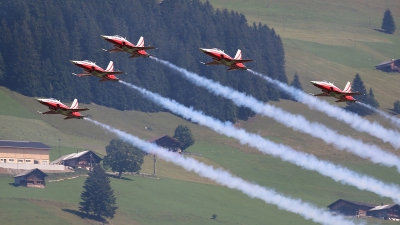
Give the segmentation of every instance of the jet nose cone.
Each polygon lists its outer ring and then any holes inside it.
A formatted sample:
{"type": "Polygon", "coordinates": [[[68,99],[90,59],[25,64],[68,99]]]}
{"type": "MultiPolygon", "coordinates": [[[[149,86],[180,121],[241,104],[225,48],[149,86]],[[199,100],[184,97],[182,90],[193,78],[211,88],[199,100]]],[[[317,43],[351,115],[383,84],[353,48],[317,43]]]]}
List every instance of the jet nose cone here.
{"type": "Polygon", "coordinates": [[[34,99],[37,101],[41,103],[42,102],[44,101],[41,99],[34,99]]]}
{"type": "Polygon", "coordinates": [[[317,87],[319,87],[320,83],[319,81],[310,81],[311,84],[317,87]]]}
{"type": "Polygon", "coordinates": [[[208,50],[204,48],[199,48],[202,52],[206,52],[208,50]]]}
{"type": "Polygon", "coordinates": [[[78,63],[78,61],[70,60],[71,63],[75,65],[79,64],[78,63]]]}
{"type": "Polygon", "coordinates": [[[100,35],[102,38],[106,40],[110,38],[109,37],[104,35],[100,35]]]}

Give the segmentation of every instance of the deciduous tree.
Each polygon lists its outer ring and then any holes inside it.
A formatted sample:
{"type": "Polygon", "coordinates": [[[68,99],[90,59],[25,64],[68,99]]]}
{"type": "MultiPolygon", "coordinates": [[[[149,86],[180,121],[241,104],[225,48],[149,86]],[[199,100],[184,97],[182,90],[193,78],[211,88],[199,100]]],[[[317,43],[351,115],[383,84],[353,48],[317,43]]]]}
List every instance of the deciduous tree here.
{"type": "Polygon", "coordinates": [[[180,125],[175,129],[174,136],[172,136],[184,144],[181,147],[181,149],[184,150],[195,143],[195,139],[194,139],[190,129],[185,125],[180,125]]]}
{"type": "Polygon", "coordinates": [[[105,168],[111,168],[112,172],[117,172],[119,173],[118,177],[121,178],[122,172],[136,172],[140,170],[142,165],[144,161],[143,159],[144,155],[143,151],[125,142],[118,140],[113,139],[107,147],[106,145],[106,150],[107,156],[105,156],[103,160],[103,164],[105,168]]]}

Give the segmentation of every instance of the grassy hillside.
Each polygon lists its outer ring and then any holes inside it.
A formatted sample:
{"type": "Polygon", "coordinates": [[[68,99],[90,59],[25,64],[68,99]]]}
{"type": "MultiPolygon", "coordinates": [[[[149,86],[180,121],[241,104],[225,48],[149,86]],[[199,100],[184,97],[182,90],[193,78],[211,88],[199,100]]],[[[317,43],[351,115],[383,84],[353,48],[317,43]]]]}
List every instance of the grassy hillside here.
{"type": "MultiPolygon", "coordinates": [[[[380,62],[397,57],[397,47],[400,43],[399,31],[393,35],[386,35],[372,29],[379,28],[385,8],[391,7],[396,23],[400,24],[400,3],[394,0],[372,1],[284,0],[272,0],[268,1],[256,0],[243,1],[235,0],[209,0],[213,5],[244,13],[250,22],[259,21],[273,27],[282,38],[286,55],[286,70],[290,81],[296,70],[306,92],[319,92],[308,81],[328,79],[341,87],[359,72],[367,88],[372,87],[382,109],[388,111],[399,97],[400,74],[378,72],[373,67],[380,62]]],[[[248,197],[238,192],[220,186],[191,172],[186,172],[177,166],[158,159],[157,166],[157,179],[137,177],[129,177],[125,180],[111,179],[116,193],[119,209],[111,224],[308,224],[312,223],[297,215],[280,210],[276,207],[248,197]],[[216,221],[209,219],[214,212],[218,216],[216,221]]],[[[203,154],[197,159],[211,165],[224,168],[245,179],[276,190],[286,195],[305,200],[323,208],[339,198],[376,203],[392,203],[389,199],[336,182],[317,173],[308,171],[270,156],[263,155],[256,150],[240,144],[237,140],[220,135],[206,128],[188,122],[168,113],[147,113],[132,111],[119,111],[92,104],[83,106],[92,109],[82,114],[89,115],[94,119],[146,139],[166,134],[171,135],[179,124],[189,125],[197,142],[187,150],[203,154]]],[[[80,120],[64,121],[60,115],[40,115],[35,111],[46,111],[45,107],[32,99],[0,87],[0,139],[41,141],[53,147],[50,157],[54,159],[61,155],[85,149],[91,149],[101,154],[105,154],[104,148],[115,136],[86,121],[80,120]]],[[[77,209],[84,178],[48,183],[47,189],[16,188],[8,183],[14,182],[11,177],[0,177],[0,221],[5,221],[9,224],[20,224],[35,221],[34,224],[98,224],[94,221],[79,218],[77,209]]],[[[247,121],[239,121],[236,125],[273,141],[288,145],[300,151],[311,153],[322,159],[331,161],[391,183],[400,184],[397,170],[376,165],[345,152],[339,151],[317,139],[289,129],[269,118],[257,116],[247,121]]],[[[272,102],[288,111],[303,115],[312,121],[320,122],[342,133],[376,144],[394,153],[400,154],[390,146],[377,139],[355,131],[347,126],[301,104],[290,101],[272,102]]],[[[153,173],[152,157],[146,157],[142,172],[153,173]]],[[[388,122],[373,114],[366,119],[379,121],[385,126],[391,126],[388,122]]],[[[371,225],[379,220],[370,220],[371,225]]]]}
{"type": "Polygon", "coordinates": [[[297,71],[304,88],[308,92],[319,92],[308,81],[313,80],[321,80],[326,79],[332,81],[342,89],[346,82],[353,79],[356,73],[360,74],[367,88],[373,87],[375,96],[381,105],[381,109],[385,110],[393,108],[393,103],[399,98],[400,92],[398,88],[400,81],[400,74],[394,73],[385,73],[375,70],[374,66],[384,61],[400,57],[396,47],[400,45],[400,34],[398,30],[394,35],[385,34],[373,29],[380,29],[384,12],[390,6],[396,25],[400,24],[400,2],[395,0],[381,1],[369,1],[365,0],[345,1],[336,0],[332,1],[322,0],[315,1],[289,0],[282,1],[278,0],[265,1],[261,0],[250,0],[245,2],[238,0],[210,0],[208,1],[216,7],[242,12],[247,18],[249,23],[260,22],[274,28],[283,40],[286,58],[286,70],[288,78],[292,80],[293,74],[297,71]]]}
{"type": "MultiPolygon", "coordinates": [[[[273,223],[288,224],[307,224],[311,223],[295,215],[279,210],[275,207],[247,197],[239,193],[217,185],[192,173],[185,172],[180,168],[158,159],[157,167],[158,175],[165,184],[152,183],[158,181],[147,178],[132,178],[139,189],[134,189],[130,181],[113,179],[112,182],[121,205],[113,224],[135,223],[144,224],[158,224],[167,221],[174,224],[207,224],[213,222],[208,218],[215,212],[218,216],[218,222],[229,224],[261,224],[267,219],[273,223]],[[209,196],[209,200],[205,200],[205,196],[209,196]],[[133,195],[136,191],[140,195],[133,195]],[[211,209],[223,209],[217,211],[211,209]],[[190,203],[191,207],[185,206],[190,203]],[[193,195],[198,197],[187,197],[193,195]]],[[[277,190],[286,195],[300,198],[318,205],[322,208],[339,198],[346,198],[362,201],[389,203],[390,199],[383,199],[369,192],[363,192],[351,187],[337,183],[314,172],[307,171],[269,156],[261,156],[256,150],[240,145],[237,140],[218,135],[206,128],[198,126],[166,113],[149,114],[138,112],[122,112],[90,104],[92,117],[101,121],[142,137],[151,137],[166,133],[172,135],[173,129],[179,124],[186,124],[190,126],[198,142],[188,150],[204,154],[197,159],[213,165],[226,168],[239,176],[277,190]],[[145,130],[144,126],[151,126],[153,131],[145,130]]],[[[52,183],[44,190],[17,188],[10,185],[12,178],[1,178],[2,190],[1,196],[5,198],[14,197],[19,199],[4,199],[0,201],[13,201],[13,205],[23,205],[22,209],[28,210],[32,202],[39,201],[37,213],[46,215],[51,207],[60,221],[65,219],[79,225],[80,218],[75,215],[84,178],[52,183]],[[54,205],[64,206],[64,202],[69,204],[66,208],[56,207],[54,205]],[[63,193],[62,197],[57,193],[63,193]]],[[[294,132],[271,120],[257,116],[249,121],[236,124],[254,132],[258,132],[269,139],[291,145],[314,143],[319,143],[314,140],[307,142],[310,138],[305,135],[294,132]],[[281,135],[286,132],[286,137],[281,135]]],[[[75,139],[86,138],[90,141],[84,145],[94,145],[89,142],[98,143],[98,139],[109,140],[110,136],[99,128],[93,127],[85,121],[75,120],[79,129],[72,127],[58,115],[39,116],[45,120],[37,120],[61,133],[66,133],[75,139]],[[57,125],[64,129],[57,130],[57,125]]],[[[397,182],[396,173],[391,169],[381,169],[355,157],[351,157],[346,160],[349,165],[358,170],[380,177],[384,176],[386,181],[397,182]]],[[[11,96],[23,105],[32,108],[22,108],[25,113],[33,112],[42,106],[37,107],[32,98],[28,98],[5,90],[11,96]],[[28,104],[29,100],[35,104],[28,104]]],[[[152,158],[146,157],[142,172],[152,173],[152,158]]],[[[62,140],[60,149],[63,154],[76,149],[64,145],[62,140]]],[[[332,158],[337,161],[349,155],[332,150],[336,153],[332,158]]],[[[20,129],[36,129],[25,122],[20,129]]],[[[56,158],[59,149],[55,146],[51,156],[56,158]]],[[[280,102],[282,107],[286,108],[293,102],[280,102]]],[[[326,150],[322,157],[331,157],[330,150],[326,150]]],[[[104,153],[104,146],[95,150],[104,153]]],[[[75,146],[80,146],[74,141],[75,146]]]]}

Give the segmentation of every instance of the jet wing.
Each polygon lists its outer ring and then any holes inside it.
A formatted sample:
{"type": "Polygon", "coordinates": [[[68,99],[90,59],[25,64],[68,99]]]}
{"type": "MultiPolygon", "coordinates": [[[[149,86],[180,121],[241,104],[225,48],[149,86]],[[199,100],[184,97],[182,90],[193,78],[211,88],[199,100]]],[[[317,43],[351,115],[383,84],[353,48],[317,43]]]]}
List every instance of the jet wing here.
{"type": "Polygon", "coordinates": [[[142,50],[157,49],[155,47],[151,46],[142,46],[144,47],[134,46],[136,47],[126,46],[129,48],[138,50],[142,50]]]}
{"type": "Polygon", "coordinates": [[[331,96],[327,93],[325,93],[315,94],[309,93],[313,96],[331,96]]]}
{"type": "Polygon", "coordinates": [[[208,66],[211,65],[223,65],[221,63],[216,61],[212,61],[212,62],[205,63],[203,62],[199,62],[201,63],[208,66]]]}
{"type": "Polygon", "coordinates": [[[110,53],[115,52],[125,52],[123,50],[118,48],[113,48],[115,49],[105,50],[107,49],[102,49],[102,50],[110,53]]]}
{"type": "Polygon", "coordinates": [[[38,113],[43,114],[58,114],[58,113],[54,111],[50,111],[44,112],[37,111],[38,113]]]}
{"type": "Polygon", "coordinates": [[[85,108],[80,108],[76,109],[70,109],[64,111],[78,112],[90,110],[91,109],[85,108]]]}
{"type": "Polygon", "coordinates": [[[346,93],[348,92],[342,92],[343,95],[350,96],[363,95],[361,92],[352,92],[346,93]]]}
{"type": "MultiPolygon", "coordinates": [[[[130,49],[141,50],[157,49],[155,47],[151,46],[142,46],[144,47],[136,46],[131,46],[125,45],[124,47],[126,47],[130,49]]],[[[123,46],[121,46],[122,49],[123,46]]]]}
{"type": "Polygon", "coordinates": [[[157,49],[155,47],[151,46],[145,46],[143,47],[136,47],[137,49],[142,50],[157,49]]]}
{"type": "Polygon", "coordinates": [[[230,60],[230,61],[238,63],[249,62],[254,61],[251,59],[234,59],[230,60]]]}
{"type": "Polygon", "coordinates": [[[120,74],[124,74],[124,72],[120,71],[102,71],[101,73],[108,75],[120,74]]]}

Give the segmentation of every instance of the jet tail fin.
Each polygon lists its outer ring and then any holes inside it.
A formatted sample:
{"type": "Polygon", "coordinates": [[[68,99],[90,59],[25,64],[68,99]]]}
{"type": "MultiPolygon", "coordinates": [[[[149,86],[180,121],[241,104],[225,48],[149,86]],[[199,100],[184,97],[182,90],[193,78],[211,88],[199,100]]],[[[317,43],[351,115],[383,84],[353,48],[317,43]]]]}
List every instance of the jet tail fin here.
{"type": "Polygon", "coordinates": [[[344,89],[343,88],[343,92],[348,93],[350,93],[352,91],[351,88],[351,83],[348,81],[344,89]]]}
{"type": "Polygon", "coordinates": [[[70,108],[73,109],[77,109],[78,107],[78,100],[75,98],[70,108]]]}
{"type": "Polygon", "coordinates": [[[235,60],[239,60],[242,59],[242,54],[240,49],[239,48],[234,58],[235,60]]]}
{"type": "Polygon", "coordinates": [[[345,92],[347,96],[362,95],[364,95],[360,92],[352,92],[352,86],[350,82],[347,82],[347,83],[343,91],[344,94],[345,92]]]}
{"type": "Polygon", "coordinates": [[[144,47],[144,40],[143,36],[141,36],[136,46],[139,47],[144,47]]]}
{"type": "Polygon", "coordinates": [[[113,72],[114,70],[114,66],[113,61],[110,61],[107,68],[106,69],[107,72],[113,72]]]}

